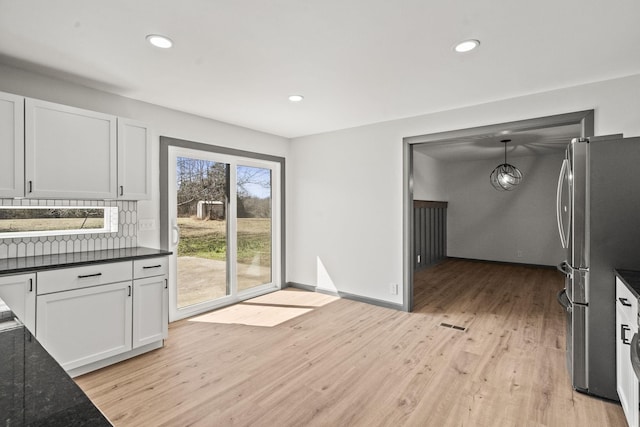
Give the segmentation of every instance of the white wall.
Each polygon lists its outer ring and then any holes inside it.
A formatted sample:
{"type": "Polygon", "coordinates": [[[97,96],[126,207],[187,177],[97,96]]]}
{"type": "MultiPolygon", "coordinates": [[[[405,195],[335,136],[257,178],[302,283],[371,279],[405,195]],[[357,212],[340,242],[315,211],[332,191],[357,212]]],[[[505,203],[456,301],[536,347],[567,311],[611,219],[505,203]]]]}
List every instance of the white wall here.
{"type": "Polygon", "coordinates": [[[181,112],[88,88],[80,85],[7,66],[0,65],[0,91],[11,93],[138,120],[150,124],[153,134],[152,171],[152,200],[138,202],[138,219],[154,219],[156,226],[155,230],[138,232],[138,244],[142,246],[160,247],[159,216],[159,136],[167,136],[199,142],[278,156],[287,157],[290,143],[288,139],[181,112]]]}
{"type": "Polygon", "coordinates": [[[294,139],[291,146],[291,160],[288,178],[291,185],[288,233],[288,280],[327,288],[401,304],[403,295],[390,295],[389,284],[403,282],[403,213],[402,209],[403,177],[402,142],[405,137],[533,118],[595,108],[595,132],[599,135],[623,132],[627,136],[640,136],[640,74],[629,77],[563,89],[405,119],[294,139]]]}
{"type": "Polygon", "coordinates": [[[415,200],[440,201],[448,201],[445,171],[446,166],[443,162],[419,152],[414,152],[413,159],[413,191],[415,200]]]}
{"type": "Polygon", "coordinates": [[[499,192],[490,185],[488,177],[490,173],[500,161],[472,161],[448,163],[448,167],[444,169],[449,200],[447,222],[447,255],[455,257],[545,265],[555,265],[563,260],[564,254],[557,231],[555,206],[557,181],[564,154],[519,157],[509,158],[509,163],[516,165],[523,172],[524,180],[514,191],[499,192]]]}

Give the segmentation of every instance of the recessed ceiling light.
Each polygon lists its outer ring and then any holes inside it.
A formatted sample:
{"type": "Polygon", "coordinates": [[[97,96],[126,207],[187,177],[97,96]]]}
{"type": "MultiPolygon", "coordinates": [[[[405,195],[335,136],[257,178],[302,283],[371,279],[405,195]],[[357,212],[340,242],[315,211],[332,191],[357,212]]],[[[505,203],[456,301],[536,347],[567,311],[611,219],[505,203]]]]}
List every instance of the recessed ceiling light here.
{"type": "Polygon", "coordinates": [[[480,41],[473,39],[469,39],[471,40],[466,40],[461,42],[457,44],[454,48],[455,51],[461,53],[468,52],[476,48],[480,45],[480,41]]]}
{"type": "Polygon", "coordinates": [[[303,100],[305,98],[301,95],[291,95],[288,97],[289,101],[294,102],[299,102],[303,100]]]}
{"type": "Polygon", "coordinates": [[[154,46],[165,49],[170,48],[171,48],[173,44],[172,40],[165,36],[153,34],[151,34],[146,36],[147,41],[154,46]]]}

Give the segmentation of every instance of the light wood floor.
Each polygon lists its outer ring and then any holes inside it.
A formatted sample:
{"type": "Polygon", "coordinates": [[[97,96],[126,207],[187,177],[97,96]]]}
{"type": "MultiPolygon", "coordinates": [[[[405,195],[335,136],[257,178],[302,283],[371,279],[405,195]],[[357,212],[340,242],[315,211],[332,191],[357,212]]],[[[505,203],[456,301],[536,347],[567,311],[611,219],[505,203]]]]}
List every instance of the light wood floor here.
{"type": "Polygon", "coordinates": [[[572,391],[564,364],[564,313],[554,297],[563,284],[561,275],[553,270],[456,260],[450,260],[417,274],[415,313],[406,313],[342,299],[318,300],[318,294],[286,289],[253,307],[309,308],[297,316],[271,327],[184,320],[171,324],[165,348],[75,379],[116,426],[516,426],[626,426],[621,406],[572,391]],[[464,331],[441,326],[442,322],[468,328],[464,331]]]}

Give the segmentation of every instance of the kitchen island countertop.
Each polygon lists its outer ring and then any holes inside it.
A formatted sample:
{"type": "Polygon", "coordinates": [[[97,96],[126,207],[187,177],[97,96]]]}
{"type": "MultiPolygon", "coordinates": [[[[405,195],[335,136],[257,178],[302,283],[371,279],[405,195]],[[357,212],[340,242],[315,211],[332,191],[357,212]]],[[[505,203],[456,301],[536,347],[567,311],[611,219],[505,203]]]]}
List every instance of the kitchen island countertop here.
{"type": "Polygon", "coordinates": [[[8,426],[91,426],[99,427],[112,425],[79,387],[39,343],[29,331],[13,314],[10,308],[0,298],[0,424],[8,426]]]}

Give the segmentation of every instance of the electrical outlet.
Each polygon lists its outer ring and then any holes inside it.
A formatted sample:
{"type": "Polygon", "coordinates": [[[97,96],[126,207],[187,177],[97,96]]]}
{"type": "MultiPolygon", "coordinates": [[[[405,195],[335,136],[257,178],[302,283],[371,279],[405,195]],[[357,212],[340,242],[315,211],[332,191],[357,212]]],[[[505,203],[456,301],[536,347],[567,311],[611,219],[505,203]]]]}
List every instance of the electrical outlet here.
{"type": "Polygon", "coordinates": [[[138,230],[141,231],[150,231],[155,229],[155,220],[153,219],[142,219],[138,220],[138,230]]]}
{"type": "Polygon", "coordinates": [[[390,285],[390,294],[395,295],[399,294],[398,293],[398,284],[393,283],[391,284],[390,285]]]}
{"type": "Polygon", "coordinates": [[[522,250],[517,250],[516,254],[517,258],[522,258],[523,254],[522,250]]]}

